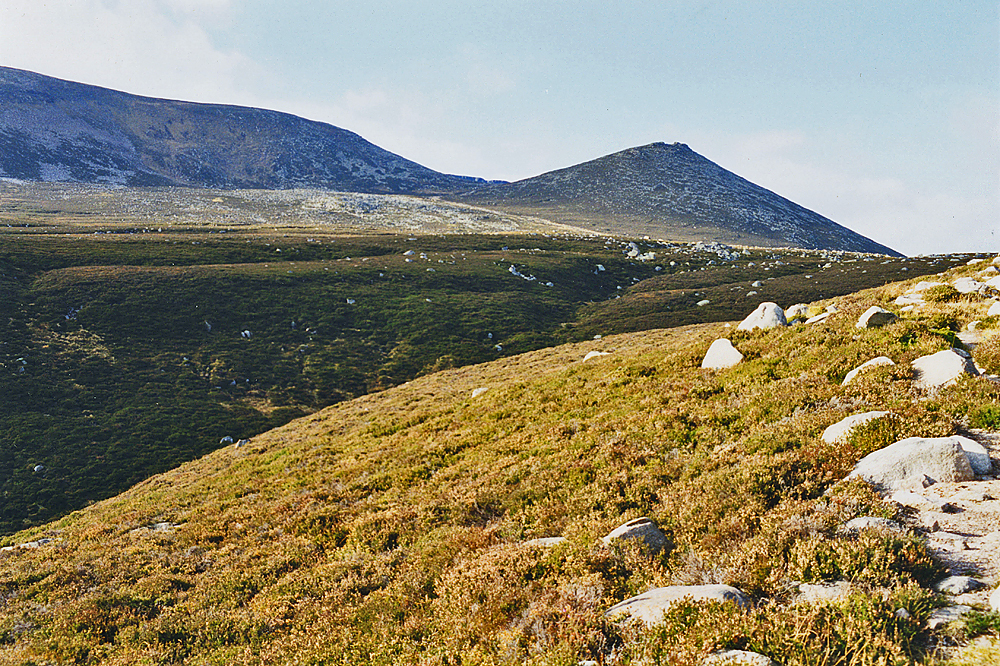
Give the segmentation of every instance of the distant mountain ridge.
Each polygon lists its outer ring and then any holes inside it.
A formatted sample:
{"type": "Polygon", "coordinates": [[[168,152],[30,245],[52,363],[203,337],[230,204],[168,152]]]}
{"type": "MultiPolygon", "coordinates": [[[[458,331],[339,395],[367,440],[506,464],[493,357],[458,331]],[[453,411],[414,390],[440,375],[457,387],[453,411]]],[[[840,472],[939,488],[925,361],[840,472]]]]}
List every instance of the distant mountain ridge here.
{"type": "Polygon", "coordinates": [[[68,181],[140,186],[175,186],[280,189],[308,187],[375,193],[432,193],[466,189],[483,179],[442,174],[380,148],[352,132],[328,124],[311,121],[285,113],[245,107],[154,99],[49,77],[17,69],[0,67],[0,177],[46,181],[68,181]]]}
{"type": "Polygon", "coordinates": [[[896,252],[720,167],[681,143],[640,146],[513,183],[440,173],[376,146],[351,131],[280,112],[245,107],[155,99],[49,77],[17,69],[0,67],[0,177],[34,181],[91,183],[134,186],[178,186],[227,189],[279,189],[308,188],[378,194],[440,195],[468,204],[496,208],[592,231],[684,241],[718,241],[741,244],[868,252],[900,256],[896,252]]]}
{"type": "Polygon", "coordinates": [[[557,222],[617,233],[623,227],[659,238],[667,234],[685,241],[711,238],[728,242],[879,253],[900,256],[896,252],[741,177],[708,160],[681,143],[654,143],[617,152],[591,161],[512,183],[484,185],[459,198],[463,201],[537,215],[557,222]]]}

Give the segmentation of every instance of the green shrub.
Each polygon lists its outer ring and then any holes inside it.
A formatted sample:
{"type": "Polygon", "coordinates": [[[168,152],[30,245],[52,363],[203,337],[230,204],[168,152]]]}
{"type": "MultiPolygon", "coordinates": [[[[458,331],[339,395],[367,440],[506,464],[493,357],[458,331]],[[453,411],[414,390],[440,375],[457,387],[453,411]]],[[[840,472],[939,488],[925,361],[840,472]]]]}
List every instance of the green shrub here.
{"type": "Polygon", "coordinates": [[[995,431],[1000,430],[1000,405],[982,405],[970,414],[970,424],[972,427],[995,431]]]}
{"type": "Polygon", "coordinates": [[[940,303],[951,302],[959,299],[961,295],[959,291],[954,286],[945,284],[928,288],[923,293],[924,299],[929,302],[940,303]]]}

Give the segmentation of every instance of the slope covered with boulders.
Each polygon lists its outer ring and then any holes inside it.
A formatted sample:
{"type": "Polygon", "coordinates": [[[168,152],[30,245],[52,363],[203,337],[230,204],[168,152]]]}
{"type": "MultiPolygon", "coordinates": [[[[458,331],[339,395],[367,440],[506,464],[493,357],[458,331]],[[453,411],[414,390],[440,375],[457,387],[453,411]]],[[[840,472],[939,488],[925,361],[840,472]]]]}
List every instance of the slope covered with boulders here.
{"type": "MultiPolygon", "coordinates": [[[[0,560],[0,660],[10,663],[169,663],[254,664],[701,663],[722,650],[751,651],[782,665],[932,663],[945,649],[986,636],[953,663],[985,663],[995,652],[1000,616],[981,606],[954,623],[928,628],[933,612],[952,603],[932,588],[950,573],[910,511],[861,480],[845,480],[860,459],[903,438],[961,435],[991,445],[987,434],[1000,431],[1000,323],[988,287],[964,294],[942,288],[897,306],[916,279],[809,304],[794,325],[744,331],[724,322],[631,333],[569,344],[421,377],[403,385],[336,405],[191,462],[58,521],[8,538],[0,560]],[[728,585],[740,591],[741,603],[676,601],[650,625],[606,612],[634,595],[673,585],[728,585]],[[958,346],[973,320],[978,336],[971,354],[982,372],[932,390],[920,388],[912,361],[958,346]],[[849,415],[877,410],[893,415],[828,443],[822,433],[849,415]],[[740,363],[718,371],[700,367],[711,342],[724,336],[743,357],[740,363]],[[643,516],[657,526],[661,541],[603,540],[615,528],[643,516]],[[878,328],[857,328],[859,317],[875,305],[897,316],[878,328]],[[844,525],[857,518],[884,519],[900,527],[848,531],[844,525]],[[872,367],[843,382],[850,371],[880,355],[894,363],[872,367]],[[810,593],[834,583],[843,595],[822,602],[810,593]]],[[[977,276],[987,263],[952,268],[940,281],[977,276]]]]}

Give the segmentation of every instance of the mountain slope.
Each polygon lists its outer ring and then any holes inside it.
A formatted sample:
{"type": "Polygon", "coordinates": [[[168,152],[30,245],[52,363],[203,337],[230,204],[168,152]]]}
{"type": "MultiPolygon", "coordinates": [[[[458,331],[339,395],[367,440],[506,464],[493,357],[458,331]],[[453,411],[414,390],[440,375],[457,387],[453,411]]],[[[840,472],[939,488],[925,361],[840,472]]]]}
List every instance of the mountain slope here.
{"type": "Polygon", "coordinates": [[[0,176],[28,180],[90,182],[136,185],[181,185],[199,187],[284,189],[295,187],[314,187],[362,192],[399,193],[450,191],[470,187],[477,179],[442,174],[386,151],[347,130],[283,113],[252,108],[154,99],[53,78],[17,69],[0,67],[0,176]]]}
{"type": "Polygon", "coordinates": [[[894,255],[898,253],[724,169],[682,144],[655,143],[607,155],[598,159],[516,182],[481,186],[460,198],[464,201],[534,214],[559,222],[619,233],[625,227],[632,233],[682,240],[711,240],[772,246],[776,245],[867,252],[894,255]]]}
{"type": "Polygon", "coordinates": [[[847,520],[864,515],[903,520],[906,515],[860,482],[840,481],[862,455],[896,437],[949,434],[964,423],[999,425],[1000,388],[983,378],[970,378],[928,400],[917,400],[908,363],[950,345],[934,327],[942,314],[965,321],[983,315],[986,299],[931,305],[880,329],[856,329],[857,316],[872,304],[890,305],[907,286],[895,284],[837,299],[838,312],[816,324],[745,333],[712,324],[603,338],[427,376],[399,387],[346,402],[148,480],[127,492],[7,542],[31,544],[0,553],[0,660],[4,663],[414,664],[495,663],[703,663],[709,651],[733,647],[760,652],[786,666],[811,666],[819,654],[832,663],[937,663],[922,649],[933,640],[961,640],[953,630],[929,631],[923,624],[937,600],[927,587],[943,573],[930,560],[927,542],[912,531],[873,530],[852,536],[839,529],[847,520]],[[737,586],[755,599],[754,607],[681,605],[655,630],[613,622],[603,612],[621,599],[662,584],[722,582],[737,586]],[[617,525],[643,514],[654,520],[675,543],[674,553],[651,552],[632,541],[605,547],[600,538],[617,525]],[[829,445],[820,436],[825,427],[861,409],[883,409],[898,415],[886,428],[829,445]],[[747,358],[736,367],[714,373],[698,368],[707,347],[719,335],[728,335],[747,358]],[[851,596],[815,605],[794,600],[797,582],[818,583],[850,579],[851,596]],[[878,353],[899,362],[841,386],[845,372],[878,353]],[[527,538],[565,536],[552,548],[524,542],[527,538]],[[608,355],[583,361],[590,350],[608,355]]]}

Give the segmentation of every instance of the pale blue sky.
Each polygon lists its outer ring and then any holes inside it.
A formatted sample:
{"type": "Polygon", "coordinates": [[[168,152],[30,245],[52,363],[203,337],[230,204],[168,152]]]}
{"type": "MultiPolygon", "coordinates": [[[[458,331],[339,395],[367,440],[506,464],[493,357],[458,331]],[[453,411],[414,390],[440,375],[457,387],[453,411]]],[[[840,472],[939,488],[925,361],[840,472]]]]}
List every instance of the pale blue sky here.
{"type": "Polygon", "coordinates": [[[681,141],[724,167],[882,243],[909,254],[954,251],[1000,251],[1000,2],[983,2],[605,2],[279,2],[260,0],[6,0],[0,8],[0,64],[152,96],[260,106],[294,113],[349,129],[385,148],[440,171],[514,180],[654,141],[681,141]]]}

